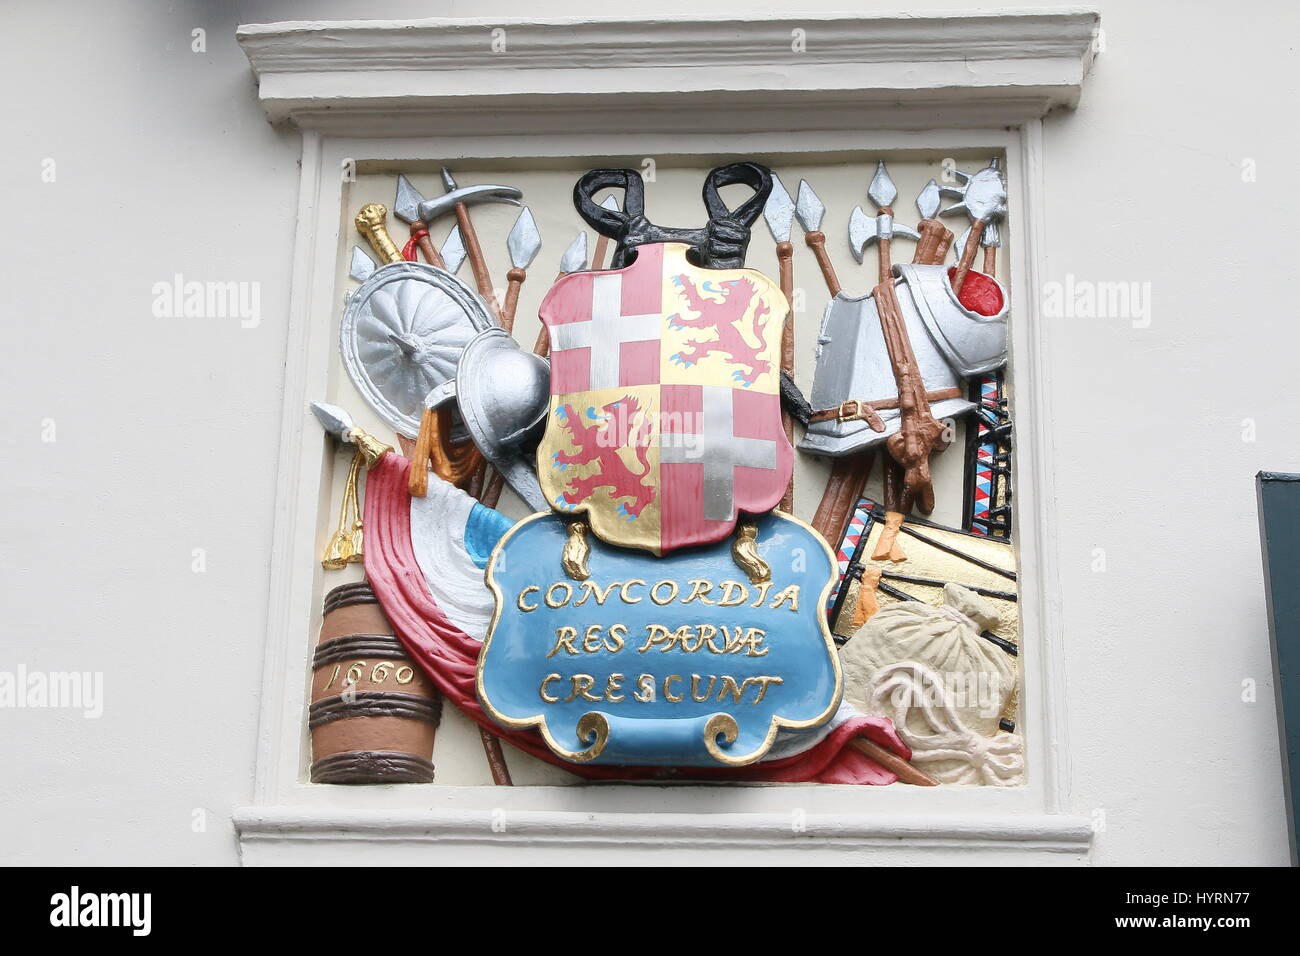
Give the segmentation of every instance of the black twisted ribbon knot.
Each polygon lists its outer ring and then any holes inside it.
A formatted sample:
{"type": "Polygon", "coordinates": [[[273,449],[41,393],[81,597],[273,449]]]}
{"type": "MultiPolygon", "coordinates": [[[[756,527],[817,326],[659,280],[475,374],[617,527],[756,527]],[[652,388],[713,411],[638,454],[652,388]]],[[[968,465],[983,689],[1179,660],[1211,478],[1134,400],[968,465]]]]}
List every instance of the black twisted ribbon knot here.
{"type": "Polygon", "coordinates": [[[743,267],[753,224],[761,213],[771,192],[772,182],[770,169],[751,162],[741,162],[715,168],[706,177],[702,195],[709,219],[704,227],[692,228],[663,227],[652,222],[644,215],[644,184],[639,172],[631,169],[595,169],[583,175],[573,189],[576,210],[594,230],[618,243],[611,267],[622,268],[631,260],[630,251],[641,245],[669,242],[683,242],[691,246],[693,262],[705,268],[723,269],[743,267]],[[735,184],[749,185],[755,193],[733,210],[722,201],[719,188],[735,184]],[[611,210],[598,205],[592,197],[605,188],[621,189],[624,194],[623,210],[611,210]]]}

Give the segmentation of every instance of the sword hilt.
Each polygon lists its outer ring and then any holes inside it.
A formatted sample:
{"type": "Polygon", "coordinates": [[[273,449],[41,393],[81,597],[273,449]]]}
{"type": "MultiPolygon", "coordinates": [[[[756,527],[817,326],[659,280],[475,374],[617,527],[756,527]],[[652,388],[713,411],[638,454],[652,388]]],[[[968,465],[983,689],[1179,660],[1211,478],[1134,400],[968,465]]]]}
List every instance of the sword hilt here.
{"type": "Polygon", "coordinates": [[[388,213],[387,207],[380,203],[373,203],[363,206],[354,219],[354,223],[357,229],[367,240],[381,260],[386,264],[405,261],[402,253],[387,232],[386,222],[388,213]]]}

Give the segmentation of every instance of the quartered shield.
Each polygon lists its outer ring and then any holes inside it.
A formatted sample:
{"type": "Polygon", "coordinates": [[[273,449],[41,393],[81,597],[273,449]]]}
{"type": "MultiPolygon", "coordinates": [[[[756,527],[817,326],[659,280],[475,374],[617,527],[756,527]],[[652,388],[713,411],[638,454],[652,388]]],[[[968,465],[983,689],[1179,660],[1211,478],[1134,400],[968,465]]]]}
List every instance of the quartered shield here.
{"type": "Polygon", "coordinates": [[[386,265],[372,273],[349,298],[340,327],[340,349],[344,367],[357,389],[381,418],[398,433],[412,439],[418,435],[425,398],[432,389],[454,378],[463,347],[480,332],[495,324],[481,298],[449,272],[420,263],[405,262],[386,265]]]}
{"type": "Polygon", "coordinates": [[[705,269],[687,261],[687,243],[669,242],[640,245],[634,262],[622,269],[566,275],[551,290],[538,310],[551,339],[551,397],[546,429],[538,450],[538,474],[544,494],[557,510],[584,512],[593,532],[608,543],[647,550],[659,555],[682,547],[719,541],[731,533],[741,512],[763,513],[778,504],[792,476],[793,450],[781,426],[780,348],[786,303],[778,285],[751,269],[705,269]]]}

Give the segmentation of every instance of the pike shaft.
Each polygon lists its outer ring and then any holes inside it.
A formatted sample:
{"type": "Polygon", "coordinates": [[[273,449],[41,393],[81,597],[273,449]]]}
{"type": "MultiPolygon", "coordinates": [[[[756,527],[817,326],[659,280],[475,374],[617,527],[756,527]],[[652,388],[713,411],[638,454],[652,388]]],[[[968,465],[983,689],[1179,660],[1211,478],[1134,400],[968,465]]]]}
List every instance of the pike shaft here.
{"type": "Polygon", "coordinates": [[[805,240],[814,253],[828,289],[832,297],[839,295],[842,289],[825,247],[825,235],[820,231],[811,231],[806,233],[805,240]]]}
{"type": "Polygon", "coordinates": [[[953,286],[954,294],[960,295],[968,274],[973,264],[975,253],[980,244],[980,240],[985,227],[985,220],[977,219],[972,224],[971,229],[964,248],[962,257],[953,280],[953,286]]]}
{"type": "Polygon", "coordinates": [[[462,237],[475,279],[476,285],[480,294],[493,310],[500,316],[501,310],[496,300],[494,288],[488,272],[485,259],[478,238],[471,221],[468,208],[464,203],[456,203],[455,210],[462,237]]]}
{"type": "Polygon", "coordinates": [[[507,274],[507,288],[505,302],[502,312],[502,328],[508,332],[512,332],[517,308],[518,300],[522,285],[526,277],[526,270],[518,268],[512,268],[507,274]]]}
{"type": "Polygon", "coordinates": [[[834,548],[842,538],[857,502],[861,497],[871,470],[874,456],[871,450],[834,459],[830,476],[817,510],[811,524],[834,548]]]}
{"type": "MultiPolygon", "coordinates": [[[[781,369],[793,377],[795,358],[795,341],[793,303],[793,246],[790,241],[777,243],[776,250],[779,266],[779,277],[780,287],[787,304],[787,311],[783,328],[781,351],[781,369]]],[[[788,408],[783,407],[782,415],[783,425],[787,438],[793,445],[794,439],[794,419],[788,408]]],[[[794,478],[793,473],[780,505],[781,509],[789,513],[793,512],[794,478]]]]}

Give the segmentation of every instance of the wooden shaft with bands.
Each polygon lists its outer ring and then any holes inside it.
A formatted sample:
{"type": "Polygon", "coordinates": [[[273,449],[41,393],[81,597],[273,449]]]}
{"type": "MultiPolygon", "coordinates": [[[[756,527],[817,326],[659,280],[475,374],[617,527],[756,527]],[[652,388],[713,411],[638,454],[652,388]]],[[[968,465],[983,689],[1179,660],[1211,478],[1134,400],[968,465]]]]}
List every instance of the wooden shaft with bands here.
{"type": "Polygon", "coordinates": [[[416,238],[418,247],[424,255],[427,262],[437,268],[446,269],[445,262],[432,242],[428,232],[427,224],[417,221],[410,224],[410,234],[416,238]]]}
{"type": "MultiPolygon", "coordinates": [[[[879,258],[878,279],[879,283],[892,282],[891,237],[883,236],[878,240],[879,246],[879,258]]],[[[879,209],[879,214],[893,216],[892,206],[885,205],[879,209]]]]}

